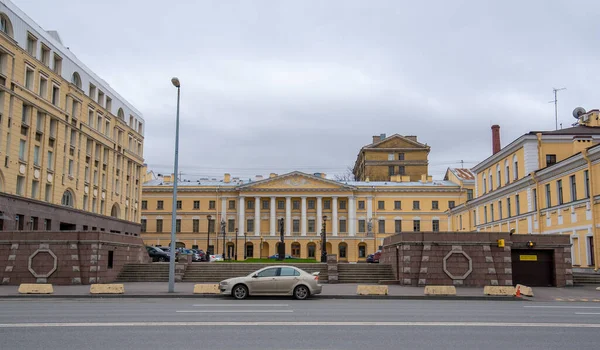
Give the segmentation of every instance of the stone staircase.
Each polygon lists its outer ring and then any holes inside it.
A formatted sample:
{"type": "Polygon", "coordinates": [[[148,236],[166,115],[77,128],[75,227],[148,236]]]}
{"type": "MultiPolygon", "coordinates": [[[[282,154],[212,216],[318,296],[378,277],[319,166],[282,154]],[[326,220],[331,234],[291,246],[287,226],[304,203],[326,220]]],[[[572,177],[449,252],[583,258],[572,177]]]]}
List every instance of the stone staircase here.
{"type": "Polygon", "coordinates": [[[378,283],[382,280],[393,280],[395,279],[391,265],[383,264],[338,264],[338,283],[378,283]]]}
{"type": "Polygon", "coordinates": [[[600,274],[598,273],[578,273],[574,272],[573,275],[573,284],[576,285],[600,285],[600,274]]]}
{"type": "Polygon", "coordinates": [[[117,277],[116,282],[167,282],[169,277],[169,262],[164,263],[131,264],[125,264],[117,277]]]}
{"type": "MultiPolygon", "coordinates": [[[[271,266],[273,264],[247,263],[194,263],[188,266],[183,278],[183,282],[219,282],[225,279],[236,277],[246,276],[255,271],[264,267],[271,266]]],[[[319,277],[320,282],[327,283],[327,265],[318,263],[314,264],[303,264],[283,263],[279,265],[288,265],[297,267],[309,273],[320,272],[319,277]]]]}

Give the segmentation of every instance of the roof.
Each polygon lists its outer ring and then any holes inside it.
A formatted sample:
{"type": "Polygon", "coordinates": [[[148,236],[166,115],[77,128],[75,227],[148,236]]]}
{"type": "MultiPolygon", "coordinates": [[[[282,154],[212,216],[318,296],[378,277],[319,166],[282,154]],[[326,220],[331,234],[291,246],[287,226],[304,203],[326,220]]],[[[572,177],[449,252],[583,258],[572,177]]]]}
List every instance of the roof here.
{"type": "Polygon", "coordinates": [[[418,147],[426,148],[430,148],[427,145],[409,138],[398,134],[394,134],[381,140],[377,142],[366,145],[361,148],[377,148],[377,146],[383,143],[395,138],[399,138],[418,147]]]}
{"type": "MultiPolygon", "coordinates": [[[[473,172],[469,169],[465,168],[448,168],[448,171],[452,172],[455,176],[461,180],[466,181],[468,181],[475,180],[475,176],[473,172]]],[[[445,180],[447,180],[447,176],[446,175],[445,180]]]]}
{"type": "Polygon", "coordinates": [[[533,131],[529,132],[529,135],[535,135],[540,132],[542,135],[600,135],[600,127],[592,127],[581,125],[579,125],[574,127],[556,130],[550,131],[533,131]]]}

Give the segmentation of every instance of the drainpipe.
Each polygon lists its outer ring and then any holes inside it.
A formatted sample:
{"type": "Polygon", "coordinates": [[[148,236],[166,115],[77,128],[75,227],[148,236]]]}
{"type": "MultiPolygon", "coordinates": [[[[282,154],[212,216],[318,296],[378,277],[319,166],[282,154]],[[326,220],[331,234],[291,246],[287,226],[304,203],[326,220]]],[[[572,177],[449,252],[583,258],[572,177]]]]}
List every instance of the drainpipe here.
{"type": "Polygon", "coordinates": [[[539,183],[538,179],[536,177],[535,171],[530,174],[535,183],[536,189],[536,197],[535,199],[536,203],[535,203],[537,210],[536,209],[538,221],[538,233],[540,234],[542,233],[541,214],[541,209],[539,201],[540,196],[539,183]]]}
{"type": "Polygon", "coordinates": [[[593,169],[591,161],[588,154],[588,149],[585,149],[581,152],[583,157],[586,161],[588,170],[590,198],[589,197],[590,208],[592,216],[592,230],[594,246],[594,270],[597,271],[600,267],[600,237],[598,233],[597,225],[597,221],[594,208],[595,201],[594,196],[594,180],[593,169]]]}
{"type": "Polygon", "coordinates": [[[538,169],[541,169],[542,167],[542,133],[538,133],[536,134],[537,138],[537,142],[538,158],[538,169]]]}

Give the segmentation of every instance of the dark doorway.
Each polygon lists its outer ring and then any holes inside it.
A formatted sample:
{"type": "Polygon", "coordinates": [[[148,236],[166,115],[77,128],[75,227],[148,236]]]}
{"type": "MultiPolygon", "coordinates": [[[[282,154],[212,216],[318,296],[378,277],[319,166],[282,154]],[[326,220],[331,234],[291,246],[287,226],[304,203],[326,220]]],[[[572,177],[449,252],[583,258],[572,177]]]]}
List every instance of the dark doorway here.
{"type": "Polygon", "coordinates": [[[228,243],[227,246],[227,259],[230,260],[234,257],[235,253],[235,248],[234,244],[230,243],[228,243]]]}
{"type": "Polygon", "coordinates": [[[74,224],[62,222],[60,222],[60,231],[72,231],[76,230],[76,225],[74,224]]]}
{"type": "Polygon", "coordinates": [[[517,249],[512,249],[512,262],[513,284],[521,284],[529,286],[555,286],[553,265],[554,267],[553,250],[531,250],[525,249],[521,250],[517,249]]]}

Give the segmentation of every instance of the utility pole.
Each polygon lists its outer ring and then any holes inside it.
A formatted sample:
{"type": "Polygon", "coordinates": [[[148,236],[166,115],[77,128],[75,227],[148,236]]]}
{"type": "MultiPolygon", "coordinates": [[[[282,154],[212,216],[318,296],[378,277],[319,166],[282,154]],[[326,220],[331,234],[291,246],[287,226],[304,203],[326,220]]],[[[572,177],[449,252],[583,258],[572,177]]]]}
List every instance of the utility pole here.
{"type": "Polygon", "coordinates": [[[558,119],[557,114],[558,116],[557,109],[557,92],[562,90],[566,90],[566,88],[553,88],[554,98],[554,100],[553,101],[549,101],[549,103],[554,103],[555,111],[555,130],[558,130],[558,119]]]}

